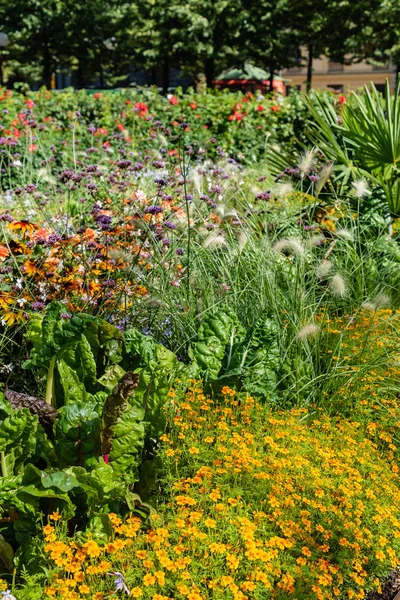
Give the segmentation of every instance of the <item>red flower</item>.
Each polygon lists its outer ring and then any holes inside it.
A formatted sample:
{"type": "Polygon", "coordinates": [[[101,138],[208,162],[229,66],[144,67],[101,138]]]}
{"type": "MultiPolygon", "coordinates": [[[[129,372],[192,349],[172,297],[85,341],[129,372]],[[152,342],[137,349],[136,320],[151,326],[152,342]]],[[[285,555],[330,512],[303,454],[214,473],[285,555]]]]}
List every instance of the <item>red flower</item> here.
{"type": "Polygon", "coordinates": [[[193,110],[196,110],[197,108],[197,104],[195,102],[191,102],[190,104],[190,108],[193,110]]]}
{"type": "Polygon", "coordinates": [[[37,149],[37,145],[35,144],[29,144],[28,147],[28,151],[31,152],[35,152],[37,149]]]}
{"type": "Polygon", "coordinates": [[[258,105],[256,110],[260,112],[265,110],[265,109],[262,105],[258,105]]]}
{"type": "Polygon", "coordinates": [[[145,103],[141,102],[136,102],[134,106],[134,108],[138,113],[139,117],[143,117],[147,115],[148,111],[148,107],[145,103]]]}
{"type": "Polygon", "coordinates": [[[175,105],[179,104],[179,101],[177,97],[173,96],[171,96],[170,100],[169,98],[169,102],[171,105],[175,105]]]}
{"type": "Polygon", "coordinates": [[[95,133],[94,135],[96,136],[103,135],[107,135],[107,129],[103,128],[98,128],[95,133]]]}
{"type": "Polygon", "coordinates": [[[124,130],[124,126],[120,123],[117,124],[117,129],[122,132],[124,130]]]}
{"type": "Polygon", "coordinates": [[[26,107],[29,109],[33,109],[36,105],[33,100],[29,99],[27,99],[26,101],[25,99],[26,107]]]}
{"type": "Polygon", "coordinates": [[[338,98],[339,104],[342,105],[347,101],[345,96],[343,95],[339,95],[338,98]]]}
{"type": "Polygon", "coordinates": [[[243,114],[237,111],[236,111],[228,117],[228,120],[232,121],[234,120],[241,121],[243,118],[243,114]]]}
{"type": "Polygon", "coordinates": [[[271,111],[273,112],[277,112],[280,111],[280,106],[278,105],[274,105],[271,107],[271,111]]]}
{"type": "Polygon", "coordinates": [[[96,100],[101,98],[101,93],[99,92],[97,92],[93,94],[93,96],[96,100]]]}

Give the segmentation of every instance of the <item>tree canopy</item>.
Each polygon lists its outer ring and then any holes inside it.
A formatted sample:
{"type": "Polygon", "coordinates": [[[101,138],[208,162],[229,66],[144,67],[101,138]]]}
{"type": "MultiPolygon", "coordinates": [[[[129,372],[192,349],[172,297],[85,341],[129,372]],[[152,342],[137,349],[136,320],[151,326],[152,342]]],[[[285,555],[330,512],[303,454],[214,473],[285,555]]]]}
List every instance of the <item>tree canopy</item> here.
{"type": "Polygon", "coordinates": [[[192,76],[204,73],[210,87],[218,72],[228,67],[242,67],[247,61],[272,73],[299,64],[308,65],[308,82],[311,83],[313,59],[326,55],[338,62],[352,62],[367,59],[381,63],[392,60],[396,65],[400,60],[399,28],[400,6],[397,0],[257,0],[139,0],[132,2],[112,0],[87,0],[82,3],[64,0],[0,0],[2,19],[1,31],[9,35],[10,44],[0,50],[0,62],[9,86],[18,81],[34,85],[50,85],[53,74],[58,72],[71,73],[76,87],[98,84],[101,88],[126,82],[129,70],[143,70],[167,92],[170,82],[170,71],[172,67],[192,76]]]}

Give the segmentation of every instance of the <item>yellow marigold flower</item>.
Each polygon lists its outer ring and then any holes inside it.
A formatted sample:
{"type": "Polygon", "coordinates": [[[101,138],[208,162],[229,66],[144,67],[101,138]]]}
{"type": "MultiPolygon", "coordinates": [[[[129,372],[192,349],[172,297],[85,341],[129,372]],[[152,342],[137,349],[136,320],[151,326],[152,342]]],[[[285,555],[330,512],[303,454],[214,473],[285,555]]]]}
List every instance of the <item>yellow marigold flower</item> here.
{"type": "Polygon", "coordinates": [[[156,571],[154,574],[157,580],[158,585],[163,586],[165,583],[165,573],[162,571],[156,571]]]}
{"type": "Polygon", "coordinates": [[[226,396],[233,396],[236,394],[235,390],[232,389],[227,386],[224,386],[221,391],[222,394],[226,396]]]}
{"type": "Polygon", "coordinates": [[[85,574],[81,571],[74,573],[74,580],[79,583],[81,583],[83,582],[85,578],[85,574]]]}
{"type": "Polygon", "coordinates": [[[253,581],[244,581],[241,586],[244,591],[253,591],[255,590],[257,586],[256,585],[253,581]]]}
{"type": "Polygon", "coordinates": [[[55,531],[54,527],[49,524],[45,526],[44,525],[43,530],[44,534],[47,536],[55,531]]]}
{"type": "Polygon", "coordinates": [[[138,598],[142,596],[143,594],[142,589],[139,587],[134,587],[131,591],[131,596],[134,598],[138,598]]]}
{"type": "MultiPolygon", "coordinates": [[[[51,587],[46,587],[44,590],[45,595],[52,597],[56,595],[57,591],[55,587],[49,586],[51,587]]],[[[6,588],[2,586],[1,581],[0,583],[0,589],[5,590],[6,588]]]]}
{"type": "Polygon", "coordinates": [[[189,448],[188,452],[193,455],[194,454],[199,454],[199,449],[196,447],[193,447],[189,448]]]}
{"type": "Polygon", "coordinates": [[[108,561],[104,561],[103,559],[98,565],[98,572],[103,574],[110,570],[111,568],[111,563],[108,561]]]}
{"type": "Polygon", "coordinates": [[[216,522],[215,520],[210,518],[206,518],[204,521],[205,526],[209,528],[215,528],[216,524],[216,522]]]}
{"type": "Polygon", "coordinates": [[[54,512],[50,515],[49,514],[49,519],[55,521],[57,521],[61,519],[62,518],[60,514],[59,514],[58,511],[54,512]]]}
{"type": "Polygon", "coordinates": [[[144,559],[146,560],[143,560],[143,564],[144,568],[149,569],[151,569],[152,568],[154,564],[152,560],[148,559],[144,559]]]}
{"type": "Polygon", "coordinates": [[[147,587],[152,585],[156,582],[156,578],[155,576],[150,574],[146,574],[143,579],[143,585],[147,587]]]}
{"type": "Polygon", "coordinates": [[[89,557],[94,558],[99,557],[102,552],[102,550],[94,540],[89,540],[89,541],[82,545],[82,549],[89,557]]]}
{"type": "Polygon", "coordinates": [[[166,455],[170,457],[174,456],[175,455],[175,451],[172,449],[167,449],[166,451],[166,455]]]}
{"type": "Polygon", "coordinates": [[[214,489],[209,495],[209,498],[215,502],[220,499],[221,499],[221,495],[219,490],[218,489],[214,489]]]}
{"type": "Polygon", "coordinates": [[[386,557],[385,553],[381,550],[380,550],[376,552],[375,557],[379,560],[385,560],[386,558],[386,557]]]}
{"type": "Polygon", "coordinates": [[[177,586],[177,588],[178,592],[183,595],[186,596],[188,595],[190,590],[189,589],[185,584],[181,584],[177,586]]]}
{"type": "Polygon", "coordinates": [[[84,585],[79,586],[79,592],[82,594],[86,594],[90,593],[90,588],[86,584],[82,584],[84,585]]]}
{"type": "Polygon", "coordinates": [[[92,600],[103,600],[104,596],[103,592],[98,592],[96,593],[92,596],[92,600]]]}

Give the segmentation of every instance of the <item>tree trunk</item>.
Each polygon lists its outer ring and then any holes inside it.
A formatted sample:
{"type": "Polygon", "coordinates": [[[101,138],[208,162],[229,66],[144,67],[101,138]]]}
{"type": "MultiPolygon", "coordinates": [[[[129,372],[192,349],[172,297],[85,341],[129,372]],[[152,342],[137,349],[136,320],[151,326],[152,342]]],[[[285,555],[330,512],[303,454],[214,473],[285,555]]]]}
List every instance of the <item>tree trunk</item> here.
{"type": "Polygon", "coordinates": [[[42,76],[43,82],[45,86],[49,89],[51,88],[52,70],[52,64],[50,52],[48,35],[46,30],[44,30],[42,35],[43,45],[43,55],[42,76]]]}
{"type": "Polygon", "coordinates": [[[306,87],[308,93],[311,89],[313,68],[312,70],[313,64],[313,49],[311,43],[308,47],[308,51],[307,70],[307,78],[306,87]]]}
{"type": "Polygon", "coordinates": [[[104,76],[102,50],[100,46],[99,59],[99,70],[100,88],[103,89],[104,89],[104,76]]]}
{"type": "Polygon", "coordinates": [[[163,61],[162,68],[162,90],[165,95],[166,93],[167,95],[169,86],[170,80],[170,69],[169,58],[170,57],[166,56],[163,61]]]}
{"type": "Polygon", "coordinates": [[[212,56],[205,59],[205,71],[207,87],[209,88],[213,88],[214,86],[215,72],[215,64],[214,57],[212,56]]]}
{"type": "Polygon", "coordinates": [[[270,67],[269,90],[269,92],[272,93],[273,91],[273,87],[274,71],[274,67],[272,64],[270,67]]]}
{"type": "Polygon", "coordinates": [[[76,87],[79,89],[84,87],[85,83],[84,73],[83,64],[82,65],[83,61],[80,57],[78,60],[78,67],[76,73],[76,87]]]}

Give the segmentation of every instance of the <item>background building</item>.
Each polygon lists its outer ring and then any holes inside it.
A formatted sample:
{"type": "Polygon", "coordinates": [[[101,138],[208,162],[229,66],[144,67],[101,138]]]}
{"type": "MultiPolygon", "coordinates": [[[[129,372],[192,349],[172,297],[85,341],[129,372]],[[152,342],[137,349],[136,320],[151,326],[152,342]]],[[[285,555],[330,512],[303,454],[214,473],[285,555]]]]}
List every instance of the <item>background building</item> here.
{"type": "MultiPolygon", "coordinates": [[[[390,82],[393,89],[395,85],[396,73],[394,66],[390,64],[383,66],[376,66],[363,62],[357,64],[347,65],[331,61],[325,57],[313,61],[312,87],[318,89],[325,89],[329,88],[339,92],[347,92],[351,90],[356,90],[372,81],[379,91],[383,91],[387,78],[390,82]]],[[[283,77],[290,80],[286,85],[286,93],[293,87],[300,90],[306,90],[307,69],[305,67],[294,67],[286,69],[282,72],[283,77]]]]}

